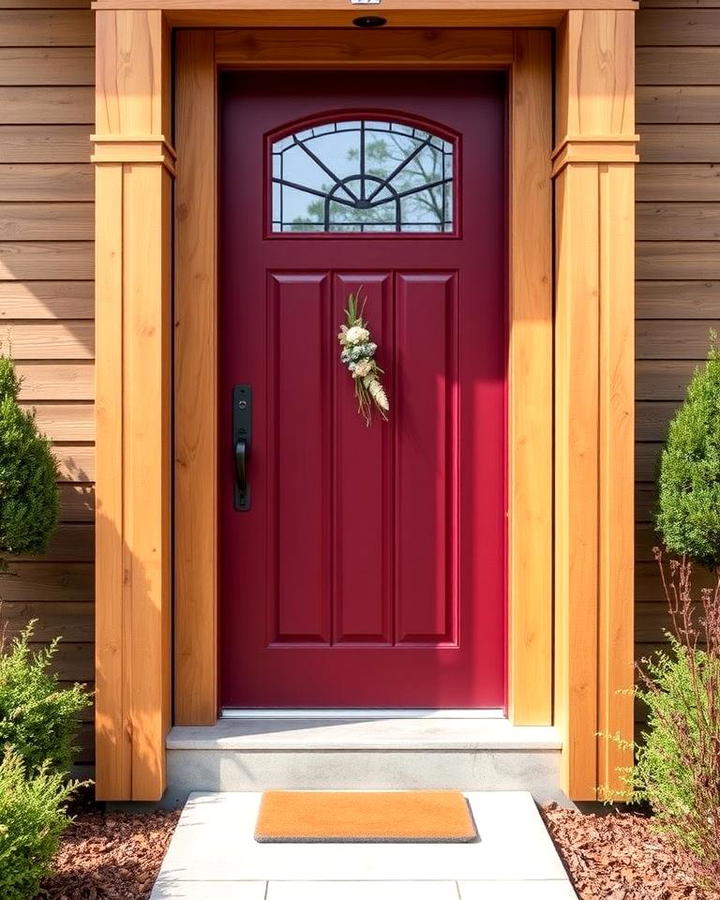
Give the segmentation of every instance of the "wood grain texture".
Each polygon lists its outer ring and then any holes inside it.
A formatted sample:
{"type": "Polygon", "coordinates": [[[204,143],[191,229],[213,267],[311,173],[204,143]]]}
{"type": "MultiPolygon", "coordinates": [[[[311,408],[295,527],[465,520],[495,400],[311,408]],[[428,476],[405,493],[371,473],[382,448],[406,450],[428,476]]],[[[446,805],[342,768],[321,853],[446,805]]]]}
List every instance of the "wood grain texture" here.
{"type": "Polygon", "coordinates": [[[91,242],[75,241],[0,241],[0,280],[54,279],[69,279],[76,280],[91,279],[94,273],[93,258],[93,246],[91,242]]]}
{"type": "Polygon", "coordinates": [[[668,204],[638,203],[636,212],[637,218],[637,240],[670,241],[718,240],[720,236],[720,205],[709,203],[678,203],[668,204]]]}
{"type": "Polygon", "coordinates": [[[10,9],[17,10],[32,9],[36,10],[45,9],[59,10],[64,9],[90,9],[90,0],[0,0],[0,9],[10,9]]]}
{"type": "Polygon", "coordinates": [[[88,203],[42,203],[6,204],[0,203],[0,240],[54,240],[61,236],[67,240],[92,240],[94,235],[94,206],[88,203]]]}
{"type": "MultiPolygon", "coordinates": [[[[5,163],[88,163],[90,159],[90,151],[89,128],[84,125],[27,125],[0,125],[0,159],[5,163]]],[[[17,169],[17,174],[23,170],[17,169]]]]}
{"type": "Polygon", "coordinates": [[[50,440],[58,442],[76,443],[93,441],[95,437],[94,404],[80,402],[42,401],[22,402],[22,407],[34,410],[38,427],[50,440]]]}
{"type": "MultiPolygon", "coordinates": [[[[10,345],[21,380],[21,401],[35,411],[39,428],[62,442],[53,444],[61,487],[61,523],[44,556],[13,561],[14,576],[4,580],[0,590],[5,601],[3,612],[13,633],[32,617],[39,620],[32,640],[42,643],[56,636],[64,637],[57,663],[62,678],[94,681],[92,657],[94,518],[92,481],[94,477],[93,352],[93,286],[92,281],[93,195],[89,135],[93,118],[93,20],[86,0],[0,0],[0,251],[4,280],[0,284],[0,340],[4,350],[10,345]]],[[[78,760],[93,761],[91,714],[85,717],[78,760]]]]}
{"type": "Polygon", "coordinates": [[[720,165],[656,164],[658,165],[639,165],[637,175],[637,199],[643,201],[720,201],[720,165]]]}
{"type": "Polygon", "coordinates": [[[596,165],[567,166],[556,179],[556,262],[555,391],[556,417],[555,444],[555,720],[563,736],[563,783],[570,796],[576,799],[596,799],[598,782],[597,733],[598,653],[598,554],[599,412],[598,353],[599,343],[598,174],[596,165]]]}
{"type": "Polygon", "coordinates": [[[516,725],[539,725],[552,723],[552,580],[549,562],[552,552],[552,317],[552,212],[550,166],[552,139],[551,47],[548,33],[517,31],[511,80],[511,243],[509,415],[509,473],[511,489],[509,527],[509,633],[510,717],[516,725]]]}
{"type": "Polygon", "coordinates": [[[19,602],[11,602],[3,604],[3,620],[8,626],[8,635],[13,638],[21,632],[32,619],[36,621],[33,637],[38,642],[50,641],[57,637],[62,637],[64,642],[75,642],[90,643],[93,637],[93,603],[85,602],[31,603],[19,602]]]}
{"type": "Polygon", "coordinates": [[[0,85],[37,86],[61,86],[92,85],[94,81],[94,51],[92,47],[26,47],[14,48],[0,47],[0,85]]]}
{"type": "Polygon", "coordinates": [[[720,81],[720,47],[655,47],[649,48],[638,47],[636,55],[636,84],[641,85],[694,85],[717,85],[720,81]]]}
{"type": "Polygon", "coordinates": [[[92,564],[71,562],[53,563],[45,562],[23,562],[13,561],[9,575],[2,579],[3,599],[7,602],[89,601],[93,599],[93,588],[94,568],[92,564]]]}
{"type": "Polygon", "coordinates": [[[668,425],[678,406],[677,402],[655,400],[651,401],[638,401],[636,405],[636,440],[643,441],[661,442],[666,439],[668,425]]]}
{"type": "Polygon", "coordinates": [[[216,33],[216,58],[218,64],[252,68],[270,65],[274,68],[291,67],[300,64],[308,68],[369,67],[398,68],[429,65],[456,68],[510,64],[513,58],[513,32],[509,29],[495,29],[479,35],[477,30],[467,29],[438,30],[388,29],[374,34],[370,43],[363,31],[342,29],[309,30],[300,34],[295,29],[241,30],[222,29],[216,33]]]}
{"type": "Polygon", "coordinates": [[[642,9],[638,15],[637,28],[637,47],[710,46],[720,46],[720,9],[642,9]]]}
{"type": "Polygon", "coordinates": [[[178,724],[213,724],[218,713],[217,558],[217,383],[216,208],[217,184],[216,161],[216,80],[214,56],[214,34],[210,31],[184,31],[176,40],[176,140],[180,161],[176,186],[178,217],[176,227],[175,330],[175,480],[176,502],[175,533],[175,716],[178,724]]]}
{"type": "Polygon", "coordinates": [[[95,254],[97,268],[96,291],[97,304],[96,339],[101,365],[97,366],[95,422],[100,437],[96,455],[96,520],[97,600],[95,646],[97,782],[98,797],[129,799],[132,795],[131,774],[131,733],[127,708],[129,687],[125,667],[125,612],[122,587],[124,576],[122,520],[124,506],[122,339],[122,203],[123,175],[122,164],[97,168],[96,185],[99,207],[105,213],[96,219],[95,254]]]}
{"type": "MultiPolygon", "coordinates": [[[[665,642],[663,628],[669,624],[656,564],[652,561],[652,548],[658,541],[652,525],[656,507],[657,465],[669,423],[683,397],[693,371],[706,355],[710,328],[720,325],[720,282],[715,276],[719,245],[717,210],[720,199],[720,146],[717,139],[717,110],[720,87],[720,7],[716,0],[644,0],[638,19],[638,56],[640,156],[643,163],[638,172],[638,208],[637,287],[636,440],[636,612],[636,657],[665,642]]],[[[635,710],[636,719],[644,719],[645,710],[635,710]]]]}
{"type": "Polygon", "coordinates": [[[38,86],[22,87],[0,87],[0,124],[8,125],[27,124],[72,124],[93,123],[93,89],[89,87],[52,87],[38,86]]]}
{"type": "Polygon", "coordinates": [[[16,371],[21,380],[20,399],[25,401],[46,400],[55,400],[59,395],[68,400],[94,400],[94,367],[90,361],[81,362],[75,361],[64,363],[57,363],[54,357],[45,362],[25,362],[16,364],[16,371]]]}
{"type": "Polygon", "coordinates": [[[24,281],[0,282],[0,320],[23,319],[92,319],[94,314],[94,287],[92,281],[24,281]]]}
{"type": "MultiPolygon", "coordinates": [[[[334,28],[351,26],[358,12],[345,6],[341,9],[310,9],[294,5],[282,11],[259,8],[248,9],[218,8],[214,3],[212,8],[167,8],[165,12],[168,23],[174,28],[266,28],[270,25],[280,28],[334,28]]],[[[502,9],[484,4],[480,7],[474,4],[464,9],[429,8],[423,11],[405,8],[393,10],[390,28],[440,29],[445,28],[554,28],[562,21],[564,10],[557,7],[535,6],[526,4],[509,9],[502,9]]],[[[601,4],[605,0],[589,0],[601,4]]]]}
{"type": "Polygon", "coordinates": [[[14,47],[93,47],[94,41],[93,14],[88,10],[0,9],[0,32],[2,45],[9,48],[14,47]]]}
{"type": "Polygon", "coordinates": [[[704,85],[700,86],[690,85],[681,86],[673,85],[669,86],[640,86],[637,90],[637,119],[640,124],[651,123],[715,123],[720,122],[720,110],[717,103],[717,88],[704,85]]]}
{"type": "Polygon", "coordinates": [[[94,526],[90,523],[62,523],[58,527],[50,543],[47,553],[40,556],[33,556],[15,557],[14,561],[59,562],[92,562],[94,558],[94,526]]]}
{"type": "MultiPolygon", "coordinates": [[[[171,193],[170,174],[161,162],[139,164],[124,162],[119,152],[115,162],[99,162],[96,174],[97,339],[100,350],[96,384],[99,445],[97,461],[97,540],[96,681],[97,796],[102,799],[158,800],[165,787],[165,740],[171,716],[170,580],[170,427],[171,387],[170,383],[171,193]]],[[[141,136],[160,142],[170,131],[170,43],[161,12],[145,12],[106,12],[97,14],[96,130],[105,138],[117,139],[117,148],[129,146],[125,138],[141,136]]]]}
{"type": "Polygon", "coordinates": [[[83,444],[74,444],[66,442],[55,442],[53,450],[58,463],[60,480],[93,482],[95,478],[95,450],[90,442],[83,444]]]}
{"type": "MultiPolygon", "coordinates": [[[[85,201],[93,199],[94,191],[91,165],[22,164],[0,164],[0,201],[26,202],[61,201],[85,201]]],[[[33,275],[29,278],[38,278],[43,276],[33,275]]]]}
{"type": "Polygon", "coordinates": [[[636,363],[636,396],[638,400],[672,400],[678,402],[684,399],[688,384],[696,368],[702,364],[702,360],[652,359],[639,359],[636,363]]]}
{"type": "Polygon", "coordinates": [[[639,146],[641,162],[656,163],[714,163],[717,158],[717,127],[713,125],[678,125],[646,124],[639,127],[641,141],[639,146]]]}
{"type": "Polygon", "coordinates": [[[717,329],[720,322],[720,316],[714,319],[669,320],[645,320],[637,322],[637,359],[678,359],[701,360],[706,358],[710,343],[710,332],[717,329]]]}
{"type": "Polygon", "coordinates": [[[657,472],[657,466],[661,450],[663,445],[659,442],[645,441],[636,441],[635,450],[635,460],[636,482],[644,482],[652,481],[656,478],[657,472]]]}
{"type": "Polygon", "coordinates": [[[565,788],[574,799],[595,799],[621,790],[620,768],[631,763],[627,751],[597,738],[598,732],[621,733],[630,740],[633,722],[631,698],[617,692],[632,685],[633,511],[632,507],[633,451],[633,210],[634,166],[611,153],[615,141],[634,138],[634,22],[630,13],[572,11],[559,33],[556,114],[556,133],[569,144],[589,139],[599,146],[609,145],[603,162],[574,162],[571,154],[556,178],[556,267],[555,598],[555,711],[564,742],[562,773],[565,788]]]}
{"type": "Polygon", "coordinates": [[[720,314],[720,281],[658,281],[649,280],[636,282],[636,319],[710,319],[720,314]]]}
{"type": "MultiPolygon", "coordinates": [[[[634,165],[601,165],[599,173],[600,218],[600,414],[599,605],[599,623],[598,730],[601,735],[621,735],[631,741],[633,733],[633,705],[623,693],[633,682],[634,509],[633,505],[634,453],[634,165]]],[[[622,789],[621,771],[629,763],[627,750],[604,737],[598,737],[598,787],[601,795],[611,797],[622,789]]]]}
{"type": "Polygon", "coordinates": [[[692,279],[703,280],[715,280],[720,278],[720,259],[717,243],[710,241],[641,241],[637,242],[636,254],[637,264],[637,277],[641,279],[657,280],[661,279],[678,280],[692,279]]]}

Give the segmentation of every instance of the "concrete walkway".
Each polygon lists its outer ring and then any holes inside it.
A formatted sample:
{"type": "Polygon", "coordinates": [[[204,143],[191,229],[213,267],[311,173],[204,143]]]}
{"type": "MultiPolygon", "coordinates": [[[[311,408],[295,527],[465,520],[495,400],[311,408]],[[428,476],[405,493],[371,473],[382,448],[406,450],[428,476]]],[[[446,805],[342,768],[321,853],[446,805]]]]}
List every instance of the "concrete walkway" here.
{"type": "Polygon", "coordinates": [[[529,792],[466,792],[480,836],[473,844],[258,844],[253,837],[261,793],[192,793],[184,809],[150,900],[225,900],[392,900],[575,900],[576,896],[529,792]]]}

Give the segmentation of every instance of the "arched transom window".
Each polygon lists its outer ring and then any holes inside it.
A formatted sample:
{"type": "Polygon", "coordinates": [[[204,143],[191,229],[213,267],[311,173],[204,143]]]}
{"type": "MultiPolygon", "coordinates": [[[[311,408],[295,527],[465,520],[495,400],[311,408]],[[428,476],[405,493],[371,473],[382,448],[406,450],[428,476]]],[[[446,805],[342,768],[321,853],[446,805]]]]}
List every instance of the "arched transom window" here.
{"type": "Polygon", "coordinates": [[[390,232],[450,232],[454,230],[453,187],[455,154],[453,143],[427,130],[395,121],[362,119],[324,123],[287,135],[272,143],[272,232],[346,232],[367,233],[390,232]]]}

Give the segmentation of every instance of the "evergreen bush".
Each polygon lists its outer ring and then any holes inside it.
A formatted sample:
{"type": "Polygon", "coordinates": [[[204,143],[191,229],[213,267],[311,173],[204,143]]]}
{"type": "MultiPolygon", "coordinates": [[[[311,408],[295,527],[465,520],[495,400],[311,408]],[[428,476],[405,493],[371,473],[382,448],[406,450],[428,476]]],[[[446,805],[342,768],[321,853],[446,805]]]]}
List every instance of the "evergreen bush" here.
{"type": "Polygon", "coordinates": [[[57,523],[58,513],[57,466],[48,440],[39,434],[36,426],[34,414],[21,408],[18,402],[20,383],[12,361],[4,356],[0,356],[0,570],[7,568],[6,554],[44,553],[57,523]]]}
{"type": "Polygon", "coordinates": [[[656,524],[668,550],[715,569],[720,565],[720,352],[716,336],[712,335],[709,357],[704,367],[697,369],[689,385],[686,398],[670,424],[666,446],[661,455],[659,479],[659,506],[656,524]]]}
{"type": "Polygon", "coordinates": [[[62,833],[71,820],[66,810],[67,801],[77,785],[66,781],[63,775],[43,767],[34,774],[28,773],[21,756],[9,749],[0,762],[0,896],[5,900],[32,900],[38,893],[42,878],[49,875],[62,833]]]}
{"type": "Polygon", "coordinates": [[[0,756],[9,746],[20,756],[28,772],[33,775],[45,766],[66,776],[73,760],[78,723],[78,714],[91,703],[86,689],[80,685],[64,689],[60,687],[57,675],[51,671],[51,665],[57,650],[58,640],[33,650],[30,645],[34,623],[30,623],[23,633],[6,648],[0,642],[0,756]]]}

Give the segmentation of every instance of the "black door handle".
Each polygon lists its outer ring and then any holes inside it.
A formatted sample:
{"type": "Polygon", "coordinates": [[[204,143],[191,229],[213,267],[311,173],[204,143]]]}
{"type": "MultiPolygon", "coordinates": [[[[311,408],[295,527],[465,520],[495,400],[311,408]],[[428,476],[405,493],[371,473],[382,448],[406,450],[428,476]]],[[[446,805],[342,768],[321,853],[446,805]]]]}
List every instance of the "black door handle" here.
{"type": "Polygon", "coordinates": [[[235,461],[236,485],[238,496],[238,508],[242,509],[247,497],[247,460],[248,450],[247,443],[243,438],[236,441],[235,450],[235,461]]]}
{"type": "Polygon", "coordinates": [[[252,391],[250,385],[244,384],[233,387],[233,413],[232,420],[235,475],[234,494],[234,508],[238,511],[246,511],[250,510],[251,496],[250,486],[248,482],[248,461],[250,453],[252,434],[252,391]]]}

